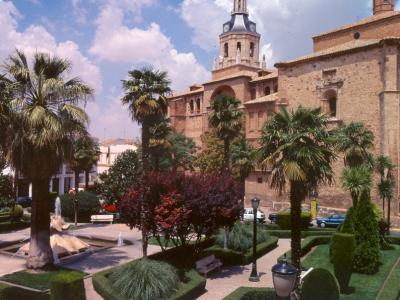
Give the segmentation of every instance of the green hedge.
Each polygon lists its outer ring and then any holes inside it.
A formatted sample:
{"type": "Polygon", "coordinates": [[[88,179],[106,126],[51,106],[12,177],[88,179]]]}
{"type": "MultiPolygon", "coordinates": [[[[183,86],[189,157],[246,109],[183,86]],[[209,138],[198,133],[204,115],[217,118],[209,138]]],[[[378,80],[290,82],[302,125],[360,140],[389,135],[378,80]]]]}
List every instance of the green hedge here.
{"type": "Polygon", "coordinates": [[[19,287],[10,285],[4,283],[0,283],[0,300],[10,300],[21,299],[38,300],[50,300],[50,294],[45,292],[41,292],[32,290],[23,289],[19,287]]]}
{"type": "Polygon", "coordinates": [[[391,244],[400,245],[400,236],[387,236],[386,238],[391,244]]]}
{"type": "Polygon", "coordinates": [[[311,300],[339,300],[340,294],[339,285],[335,277],[328,270],[320,268],[316,268],[311,271],[304,279],[301,290],[302,299],[311,300]]]}
{"type": "MultiPolygon", "coordinates": [[[[217,245],[211,247],[206,249],[202,252],[202,258],[210,255],[214,255],[223,262],[224,265],[247,265],[251,263],[253,259],[252,255],[253,251],[253,248],[250,248],[249,251],[244,254],[240,252],[228,249],[224,249],[217,245]]],[[[277,247],[278,241],[279,239],[276,237],[269,237],[267,241],[264,242],[257,245],[256,250],[256,255],[257,259],[263,256],[277,247]]]]}
{"type": "Polygon", "coordinates": [[[30,226],[30,222],[22,221],[14,222],[8,221],[6,222],[0,223],[0,233],[17,230],[24,229],[30,226]]]}
{"type": "MultiPolygon", "coordinates": [[[[96,195],[90,192],[78,192],[78,222],[90,222],[90,217],[94,214],[98,214],[100,207],[100,203],[96,195]]],[[[65,194],[60,197],[61,201],[62,215],[70,219],[71,221],[74,220],[74,207],[72,198],[70,194],[65,194]]]]}
{"type": "Polygon", "coordinates": [[[275,300],[276,298],[276,294],[274,290],[275,289],[267,288],[258,288],[244,287],[240,287],[233,292],[229,295],[222,299],[225,300],[262,300],[275,300]]]}
{"type": "MultiPolygon", "coordinates": [[[[315,236],[331,236],[336,232],[333,230],[307,230],[301,232],[301,237],[303,238],[315,236]]],[[[291,231],[289,230],[269,230],[267,231],[269,235],[284,239],[290,239],[291,237],[291,231]]]]}
{"type": "MultiPolygon", "coordinates": [[[[289,211],[283,211],[278,213],[277,219],[277,223],[283,230],[291,229],[291,212],[289,211]]],[[[310,225],[311,219],[311,214],[308,212],[302,212],[301,215],[301,227],[302,229],[306,229],[311,226],[310,225]]]]}
{"type": "MultiPolygon", "coordinates": [[[[192,270],[185,273],[185,277],[187,281],[182,284],[178,291],[171,296],[168,300],[187,300],[194,299],[204,292],[206,284],[206,279],[195,271],[192,270]]],[[[108,278],[109,275],[116,270],[116,268],[112,268],[107,270],[94,274],[92,279],[94,288],[105,300],[128,300],[116,293],[116,292],[112,287],[110,280],[108,278]]]]}
{"type": "MultiPolygon", "coordinates": [[[[301,255],[302,257],[306,255],[308,253],[316,246],[324,244],[329,244],[331,240],[331,236],[311,236],[313,237],[308,237],[304,239],[301,243],[301,255]]],[[[291,251],[289,251],[282,255],[279,259],[278,257],[278,261],[282,261],[284,258],[285,254],[287,258],[290,262],[291,258],[291,251]]]]}
{"type": "Polygon", "coordinates": [[[85,294],[85,290],[83,278],[83,274],[80,272],[70,272],[66,273],[61,273],[55,276],[51,280],[51,300],[85,300],[86,298],[85,294]]]}

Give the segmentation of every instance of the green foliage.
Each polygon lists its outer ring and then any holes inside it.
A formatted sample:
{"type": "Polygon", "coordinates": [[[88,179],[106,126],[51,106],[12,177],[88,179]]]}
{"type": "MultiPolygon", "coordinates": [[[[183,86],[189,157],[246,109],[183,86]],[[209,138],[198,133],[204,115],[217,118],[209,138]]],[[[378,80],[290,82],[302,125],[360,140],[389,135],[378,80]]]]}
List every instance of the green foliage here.
{"type": "MultiPolygon", "coordinates": [[[[280,228],[285,230],[290,229],[291,229],[291,212],[289,211],[283,211],[278,213],[277,223],[280,227],[280,228]]],[[[301,215],[301,229],[307,229],[310,225],[311,220],[311,216],[310,212],[302,212],[301,215]]]]}
{"type": "Polygon", "coordinates": [[[354,264],[354,269],[356,272],[368,274],[374,274],[378,271],[380,263],[380,244],[378,226],[373,206],[369,198],[369,194],[365,191],[362,195],[354,215],[354,224],[356,241],[357,245],[355,253],[354,264]]]}
{"type": "Polygon", "coordinates": [[[0,283],[0,300],[10,300],[19,299],[40,300],[50,300],[50,294],[48,293],[43,292],[39,292],[32,290],[23,289],[23,288],[17,286],[0,283]]]}
{"type": "MultiPolygon", "coordinates": [[[[329,244],[331,240],[331,236],[310,236],[301,241],[301,247],[300,251],[301,257],[303,257],[307,254],[316,246],[325,244],[329,244]]],[[[283,259],[285,255],[288,260],[292,260],[292,255],[291,251],[288,251],[278,259],[280,261],[284,260],[283,259]]]]}
{"type": "Polygon", "coordinates": [[[23,207],[20,205],[15,205],[11,211],[10,212],[10,216],[11,216],[13,220],[20,220],[22,218],[23,214],[23,207]]]}
{"type": "Polygon", "coordinates": [[[176,292],[180,284],[179,277],[175,268],[165,262],[143,259],[127,265],[120,269],[112,273],[109,277],[115,290],[124,297],[128,299],[139,300],[167,299],[175,292],[176,292]]]}
{"type": "MultiPolygon", "coordinates": [[[[98,213],[100,208],[100,204],[98,199],[96,195],[90,192],[79,192],[77,198],[78,196],[78,220],[86,222],[90,220],[90,216],[98,213]]],[[[74,209],[73,200],[70,194],[65,194],[60,197],[61,199],[61,207],[63,216],[67,217],[72,220],[74,217],[74,209]]]]}
{"type": "MultiPolygon", "coordinates": [[[[244,253],[248,251],[253,245],[253,228],[252,224],[243,224],[237,221],[228,235],[228,249],[244,253]]],[[[257,244],[264,242],[268,240],[268,233],[264,230],[263,230],[261,226],[258,226],[257,235],[257,244]]],[[[219,246],[224,247],[224,230],[221,229],[218,234],[216,238],[216,242],[219,246]]]]}
{"type": "Polygon", "coordinates": [[[201,152],[197,157],[196,161],[196,165],[202,173],[215,173],[220,171],[223,167],[223,144],[221,140],[217,136],[214,130],[211,130],[203,135],[202,135],[201,139],[204,146],[201,152]]]}
{"type": "Polygon", "coordinates": [[[84,283],[83,278],[83,274],[80,272],[68,272],[58,274],[51,279],[51,295],[50,300],[84,300],[86,299],[84,283]]]}
{"type": "Polygon", "coordinates": [[[340,229],[340,231],[341,233],[354,234],[354,208],[352,207],[347,210],[347,211],[345,220],[340,229]]]}
{"type": "Polygon", "coordinates": [[[344,189],[349,191],[351,195],[354,207],[356,207],[362,192],[371,190],[372,184],[372,176],[373,174],[371,166],[365,164],[357,167],[346,167],[343,171],[341,179],[342,183],[344,189]]]}
{"type": "Polygon", "coordinates": [[[115,202],[120,201],[123,196],[127,193],[128,189],[140,180],[141,172],[141,164],[139,156],[137,152],[131,150],[127,150],[118,156],[114,163],[108,171],[107,175],[106,173],[100,175],[101,183],[99,187],[101,193],[105,198],[109,204],[113,204],[115,202]]]}
{"type": "Polygon", "coordinates": [[[349,284],[353,268],[353,264],[355,249],[356,247],[355,236],[352,234],[337,233],[332,236],[331,249],[331,261],[334,266],[334,272],[337,279],[339,283],[342,294],[348,292],[349,284]]]}
{"type": "Polygon", "coordinates": [[[317,268],[311,271],[304,279],[301,292],[302,299],[313,300],[338,300],[340,296],[339,287],[338,283],[334,276],[328,271],[324,269],[317,268]]]}
{"type": "Polygon", "coordinates": [[[256,153],[253,147],[248,141],[243,134],[236,139],[232,143],[232,152],[231,156],[232,164],[232,172],[235,177],[243,182],[250,174],[254,170],[255,164],[255,155],[256,153]]]}
{"type": "Polygon", "coordinates": [[[244,287],[240,287],[230,294],[224,298],[222,299],[225,300],[241,300],[245,299],[252,300],[275,300],[276,298],[276,294],[274,289],[270,288],[260,288],[244,287]]]}
{"type": "Polygon", "coordinates": [[[0,168],[0,209],[8,207],[11,207],[14,202],[15,195],[13,185],[13,178],[10,176],[6,175],[2,175],[2,171],[0,168]]]}

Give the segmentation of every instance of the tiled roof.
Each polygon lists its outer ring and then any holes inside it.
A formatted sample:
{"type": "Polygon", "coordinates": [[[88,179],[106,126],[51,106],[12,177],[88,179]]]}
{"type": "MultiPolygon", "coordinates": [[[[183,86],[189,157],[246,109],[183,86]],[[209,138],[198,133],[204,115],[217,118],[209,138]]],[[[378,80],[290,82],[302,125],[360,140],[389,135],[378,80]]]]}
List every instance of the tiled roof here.
{"type": "Polygon", "coordinates": [[[342,26],[337,28],[317,35],[313,37],[313,39],[317,39],[324,36],[331,34],[336,32],[343,31],[356,27],[361,26],[366,24],[380,21],[384,19],[394,17],[398,17],[400,14],[400,12],[385,12],[387,13],[383,13],[376,15],[371,16],[355,22],[342,26]]]}
{"type": "Polygon", "coordinates": [[[278,73],[275,69],[272,73],[264,76],[257,77],[253,77],[253,79],[249,82],[252,83],[253,83],[266,80],[276,78],[278,77],[278,73]]]}
{"type": "Polygon", "coordinates": [[[362,49],[365,48],[374,47],[379,45],[385,42],[393,42],[398,43],[400,42],[400,38],[394,37],[387,37],[389,38],[380,39],[360,40],[356,40],[316,52],[310,54],[302,57],[297,58],[293,60],[282,62],[275,64],[276,68],[288,66],[302,62],[314,60],[314,59],[327,57],[340,55],[344,53],[362,49]]]}
{"type": "Polygon", "coordinates": [[[170,99],[186,96],[192,95],[204,92],[204,87],[202,86],[201,88],[191,91],[189,90],[185,92],[177,93],[175,95],[175,93],[170,97],[169,97],[170,99]]]}

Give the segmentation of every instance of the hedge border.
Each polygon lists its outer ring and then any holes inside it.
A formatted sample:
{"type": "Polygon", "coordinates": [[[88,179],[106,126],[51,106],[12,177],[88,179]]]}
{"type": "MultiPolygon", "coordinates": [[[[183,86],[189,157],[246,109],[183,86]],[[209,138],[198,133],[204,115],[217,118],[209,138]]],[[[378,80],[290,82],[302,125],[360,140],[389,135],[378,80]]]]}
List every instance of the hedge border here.
{"type": "Polygon", "coordinates": [[[240,300],[248,293],[254,291],[260,291],[264,292],[264,291],[274,297],[275,297],[276,294],[274,289],[270,288],[262,288],[244,287],[240,287],[224,298],[222,299],[225,300],[240,300]]]}
{"type": "MultiPolygon", "coordinates": [[[[315,247],[319,245],[328,244],[329,244],[331,240],[331,236],[312,236],[304,239],[301,243],[301,257],[305,256],[307,254],[315,247]]],[[[289,250],[283,255],[278,258],[278,262],[283,260],[285,255],[286,255],[286,259],[290,261],[291,259],[291,250],[289,250]]]]}
{"type": "MultiPolygon", "coordinates": [[[[305,231],[301,231],[301,237],[304,238],[316,236],[332,236],[335,232],[336,234],[336,230],[307,230],[305,231]]],[[[267,230],[267,231],[271,236],[275,236],[279,238],[286,239],[290,239],[291,237],[291,230],[267,230]]]]}
{"type": "MultiPolygon", "coordinates": [[[[200,295],[205,291],[206,279],[194,270],[191,270],[187,272],[186,271],[185,276],[189,279],[188,282],[182,284],[178,291],[173,294],[168,300],[187,300],[194,299],[200,295]]],[[[121,266],[113,268],[99,272],[93,275],[92,280],[94,288],[105,300],[127,300],[127,299],[118,294],[116,294],[110,282],[107,277],[118,268],[122,267],[121,266]]]]}
{"type": "Polygon", "coordinates": [[[400,245],[400,236],[388,236],[384,237],[389,241],[389,243],[397,245],[400,245]]]}
{"type": "Polygon", "coordinates": [[[24,229],[30,227],[30,222],[21,221],[19,222],[14,222],[9,221],[1,223],[0,224],[0,233],[5,233],[11,231],[19,230],[24,229]]]}
{"type": "Polygon", "coordinates": [[[16,285],[12,285],[4,282],[0,282],[0,300],[13,300],[21,298],[21,299],[40,300],[50,300],[50,293],[47,291],[37,291],[33,289],[27,289],[20,287],[16,285]]]}
{"type": "MultiPolygon", "coordinates": [[[[227,249],[224,249],[219,246],[215,245],[208,248],[203,251],[202,255],[203,257],[211,255],[214,255],[223,262],[224,265],[230,265],[228,266],[237,265],[246,265],[250,264],[253,260],[252,251],[253,253],[253,248],[251,248],[244,254],[240,252],[227,249]]],[[[270,236],[268,240],[264,242],[257,245],[256,250],[256,257],[257,259],[263,256],[271,251],[277,247],[279,239],[278,237],[270,236]]]]}

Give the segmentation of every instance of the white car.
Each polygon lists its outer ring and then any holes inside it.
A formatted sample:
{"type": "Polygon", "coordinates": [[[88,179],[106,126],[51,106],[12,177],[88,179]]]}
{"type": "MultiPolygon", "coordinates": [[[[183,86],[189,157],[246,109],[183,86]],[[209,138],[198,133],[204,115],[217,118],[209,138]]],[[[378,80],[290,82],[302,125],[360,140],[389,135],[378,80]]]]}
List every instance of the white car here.
{"type": "MultiPolygon", "coordinates": [[[[244,211],[243,217],[243,221],[248,222],[253,222],[254,218],[254,216],[253,212],[254,212],[253,208],[245,208],[244,211]]],[[[265,214],[260,210],[258,210],[257,213],[257,221],[260,223],[264,223],[265,221],[265,214]]]]}

